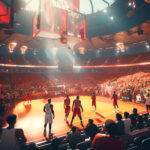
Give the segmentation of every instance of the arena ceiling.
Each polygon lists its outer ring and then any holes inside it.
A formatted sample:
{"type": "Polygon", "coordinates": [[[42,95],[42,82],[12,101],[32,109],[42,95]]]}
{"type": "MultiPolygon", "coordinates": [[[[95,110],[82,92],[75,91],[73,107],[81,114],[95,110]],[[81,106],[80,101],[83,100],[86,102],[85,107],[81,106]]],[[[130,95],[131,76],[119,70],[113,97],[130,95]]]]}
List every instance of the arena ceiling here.
{"type": "MultiPolygon", "coordinates": [[[[93,33],[92,37],[86,39],[86,40],[76,42],[74,48],[75,50],[81,48],[79,47],[84,47],[85,49],[89,49],[91,50],[96,49],[113,47],[118,43],[123,43],[129,45],[133,43],[139,43],[137,42],[148,41],[149,43],[150,37],[150,21],[146,19],[147,20],[143,20],[140,17],[141,21],[140,24],[134,25],[134,27],[127,28],[121,31],[114,33],[110,34],[106,34],[102,33],[102,30],[98,30],[95,35],[93,33]],[[137,33],[140,30],[142,30],[142,34],[137,33]]],[[[45,47],[45,42],[46,42],[51,39],[36,38],[32,38],[32,36],[28,34],[20,33],[22,32],[16,32],[19,30],[13,30],[15,31],[9,30],[0,30],[0,42],[1,44],[5,43],[6,44],[12,41],[16,41],[19,45],[17,46],[26,45],[31,49],[44,49],[45,47]]],[[[89,14],[88,16],[89,18],[92,14],[92,17],[99,15],[99,11],[105,9],[103,8],[108,8],[108,4],[102,0],[92,0],[93,8],[93,12],[95,13],[91,14],[90,14],[92,10],[92,6],[90,0],[87,3],[87,0],[80,0],[80,4],[81,2],[80,11],[84,13],[89,14]],[[82,6],[85,2],[86,1],[87,8],[82,10],[82,6]]],[[[109,1],[110,7],[114,5],[116,1],[114,0],[107,0],[108,3],[109,1]]],[[[146,16],[149,16],[149,12],[142,13],[146,16]],[[147,14],[147,15],[144,14],[148,13],[147,14]]],[[[24,32],[25,28],[24,28],[19,29],[23,32],[24,32]]],[[[18,29],[20,26],[16,25],[18,29]]],[[[138,18],[134,19],[138,20],[138,18]]],[[[96,25],[92,27],[96,27],[96,25]]],[[[100,20],[100,19],[101,18],[97,19],[100,20]]],[[[31,8],[31,3],[30,6],[31,8]]]]}
{"type": "MultiPolygon", "coordinates": [[[[106,8],[114,3],[117,0],[79,0],[79,8],[79,12],[83,13],[84,14],[89,14],[94,13],[106,8]]],[[[26,3],[26,9],[29,10],[33,10],[31,11],[38,9],[36,8],[38,4],[38,2],[37,4],[38,0],[19,0],[26,3]]],[[[69,6],[67,6],[69,2],[74,1],[72,0],[50,0],[55,2],[53,3],[56,3],[56,5],[63,8],[67,8],[69,6]]],[[[75,0],[77,1],[78,1],[78,0],[75,0]]]]}
{"type": "Polygon", "coordinates": [[[141,29],[143,32],[143,34],[139,35],[137,31],[138,31],[138,26],[136,26],[132,28],[127,31],[117,32],[119,33],[103,36],[94,37],[89,40],[89,39],[82,41],[76,44],[75,49],[77,49],[79,47],[84,47],[86,49],[95,49],[106,48],[106,49],[111,47],[115,47],[116,45],[116,43],[123,43],[129,46],[130,45],[134,43],[139,43],[143,41],[147,41],[150,42],[150,21],[147,21],[141,25],[141,29]]]}
{"type": "MultiPolygon", "coordinates": [[[[135,27],[131,28],[127,33],[127,31],[121,32],[115,34],[104,36],[102,36],[96,37],[79,42],[75,45],[74,49],[78,49],[79,47],[83,47],[86,49],[90,49],[90,50],[94,49],[105,48],[113,47],[117,44],[115,43],[121,43],[119,42],[129,45],[134,43],[138,43],[144,41],[149,41],[150,39],[150,21],[146,22],[141,25],[141,29],[143,30],[143,34],[141,35],[140,36],[137,32],[137,28],[139,27],[135,27]]],[[[0,42],[3,43],[8,43],[12,41],[17,41],[18,45],[26,45],[30,48],[35,49],[40,49],[44,48],[45,44],[45,39],[37,38],[35,38],[35,39],[30,36],[25,35],[16,33],[10,34],[12,35],[7,34],[3,31],[0,31],[0,42]]]]}

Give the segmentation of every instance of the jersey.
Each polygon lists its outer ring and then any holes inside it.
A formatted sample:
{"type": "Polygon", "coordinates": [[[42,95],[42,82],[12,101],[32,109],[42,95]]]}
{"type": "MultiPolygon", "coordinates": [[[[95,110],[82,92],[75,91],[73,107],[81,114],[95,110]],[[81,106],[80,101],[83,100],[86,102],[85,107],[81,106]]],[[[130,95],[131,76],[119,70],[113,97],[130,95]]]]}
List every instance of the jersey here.
{"type": "Polygon", "coordinates": [[[44,107],[45,109],[45,123],[52,123],[53,117],[52,111],[53,107],[53,105],[48,103],[47,104],[46,103],[44,107]]]}
{"type": "Polygon", "coordinates": [[[48,103],[46,104],[45,104],[44,108],[45,106],[45,112],[46,114],[50,114],[51,116],[52,112],[52,109],[53,105],[48,103]]]}
{"type": "Polygon", "coordinates": [[[74,109],[80,109],[81,105],[81,101],[77,99],[75,99],[73,103],[74,103],[74,109]]]}
{"type": "Polygon", "coordinates": [[[147,96],[146,99],[145,105],[146,103],[146,105],[150,105],[150,96],[147,96]]]}
{"type": "Polygon", "coordinates": [[[117,102],[118,98],[117,94],[113,94],[112,98],[113,100],[113,105],[117,105],[117,102]]]}
{"type": "Polygon", "coordinates": [[[21,149],[17,140],[16,136],[15,132],[16,134],[16,129],[12,128],[14,129],[8,129],[6,128],[2,130],[2,134],[0,140],[0,149],[3,150],[21,150],[21,149]]]}
{"type": "Polygon", "coordinates": [[[70,98],[66,98],[64,101],[64,105],[65,111],[66,116],[68,116],[70,112],[70,98]]]}
{"type": "Polygon", "coordinates": [[[64,101],[64,106],[70,106],[70,98],[66,98],[64,101]]]}
{"type": "Polygon", "coordinates": [[[118,100],[118,96],[115,94],[113,94],[112,99],[114,100],[118,100]]]}
{"type": "Polygon", "coordinates": [[[96,95],[94,94],[93,93],[91,97],[92,101],[92,106],[96,106],[96,95]]]}

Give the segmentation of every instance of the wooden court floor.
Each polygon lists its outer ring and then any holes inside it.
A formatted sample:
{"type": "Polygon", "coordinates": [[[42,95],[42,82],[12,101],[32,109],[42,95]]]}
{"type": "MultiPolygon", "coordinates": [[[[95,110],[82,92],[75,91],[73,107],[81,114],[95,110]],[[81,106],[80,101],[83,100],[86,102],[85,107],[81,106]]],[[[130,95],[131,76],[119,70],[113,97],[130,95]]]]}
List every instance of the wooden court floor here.
{"type": "MultiPolygon", "coordinates": [[[[47,101],[46,99],[39,99],[35,100],[32,100],[31,104],[30,106],[26,105],[24,105],[24,102],[17,103],[13,111],[18,117],[17,124],[16,122],[16,127],[20,128],[24,128],[23,129],[27,138],[29,142],[34,141],[40,141],[45,140],[44,136],[43,135],[44,115],[43,109],[44,105],[47,101]]],[[[82,114],[84,126],[86,125],[89,118],[92,118],[96,124],[102,124],[104,123],[106,119],[115,119],[115,112],[113,108],[112,102],[109,98],[98,96],[97,97],[97,108],[96,113],[94,110],[91,105],[91,100],[90,96],[80,96],[84,110],[82,114]]],[[[65,116],[64,111],[63,102],[64,98],[62,97],[58,97],[56,98],[52,98],[52,102],[54,106],[55,116],[52,127],[52,131],[55,137],[56,136],[60,136],[65,135],[69,130],[70,132],[70,125],[65,122],[64,117],[65,116]]],[[[131,111],[134,107],[138,109],[140,113],[145,111],[145,109],[144,105],[130,102],[119,101],[119,112],[122,113],[125,111],[131,112],[131,111]]],[[[80,124],[80,121],[78,117],[74,119],[73,125],[74,125],[80,128],[82,128],[80,124]]],[[[72,116],[72,112],[71,112],[68,119],[70,123],[70,121],[72,116]]],[[[69,98],[71,98],[71,103],[72,105],[72,101],[76,98],[73,96],[69,98]]]]}

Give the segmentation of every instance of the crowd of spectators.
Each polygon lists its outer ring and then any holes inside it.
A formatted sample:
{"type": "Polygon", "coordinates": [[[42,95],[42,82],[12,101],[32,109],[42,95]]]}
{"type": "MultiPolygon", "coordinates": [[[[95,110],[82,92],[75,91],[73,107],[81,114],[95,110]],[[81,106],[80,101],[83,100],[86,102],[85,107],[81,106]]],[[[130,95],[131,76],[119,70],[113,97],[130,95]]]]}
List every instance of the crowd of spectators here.
{"type": "MultiPolygon", "coordinates": [[[[109,96],[114,89],[122,99],[123,97],[123,91],[129,89],[130,89],[132,95],[132,99],[134,102],[134,93],[139,94],[144,96],[146,91],[150,88],[149,80],[150,82],[149,73],[139,73],[130,75],[116,79],[112,81],[106,82],[102,84],[99,84],[87,75],[84,79],[80,77],[76,78],[72,81],[72,77],[68,78],[62,76],[60,77],[50,77],[38,75],[34,75],[16,76],[11,77],[11,81],[6,81],[4,80],[0,82],[0,113],[2,117],[5,110],[10,110],[4,107],[12,107],[14,103],[17,100],[27,99],[39,97],[39,93],[41,94],[40,96],[52,96],[50,94],[58,92],[61,94],[69,93],[74,94],[79,94],[78,92],[85,94],[90,94],[93,88],[97,95],[109,96]]],[[[129,112],[124,112],[124,116],[118,112],[116,115],[116,120],[106,120],[105,125],[100,127],[97,126],[92,119],[89,119],[88,123],[84,130],[85,131],[80,131],[77,127],[73,126],[70,132],[66,136],[63,140],[56,138],[51,141],[50,147],[55,150],[60,149],[68,149],[66,148],[74,149],[79,148],[82,144],[87,146],[96,150],[104,150],[111,149],[112,147],[116,150],[122,150],[126,149],[133,140],[134,134],[138,134],[136,133],[146,128],[148,128],[146,131],[149,137],[150,135],[150,122],[148,114],[142,115],[139,114],[135,107],[132,114],[127,113],[129,112]]],[[[0,148],[7,150],[8,149],[16,150],[31,149],[39,149],[32,143],[27,146],[25,137],[22,129],[15,129],[16,115],[12,115],[7,117],[6,121],[8,125],[7,129],[2,127],[2,122],[0,119],[0,148]],[[12,145],[11,148],[8,146],[12,145]]]]}
{"type": "MultiPolygon", "coordinates": [[[[68,150],[66,149],[75,150],[75,149],[82,150],[92,149],[95,150],[108,150],[112,149],[119,150],[125,150],[129,148],[130,146],[134,144],[134,140],[137,135],[139,136],[139,134],[146,137],[150,137],[150,119],[148,114],[143,114],[145,115],[138,114],[138,111],[135,107],[130,115],[128,112],[124,112],[124,116],[123,117],[121,113],[116,113],[116,120],[109,120],[111,119],[106,120],[104,125],[100,126],[98,126],[94,123],[93,119],[89,119],[88,123],[84,129],[82,131],[75,126],[72,126],[71,131],[67,133],[65,137],[63,138],[56,137],[50,141],[50,145],[46,146],[48,147],[43,149],[48,150],[46,149],[53,150],[68,150]]],[[[9,115],[6,119],[8,126],[9,127],[3,128],[2,125],[2,120],[0,120],[0,149],[10,150],[35,150],[42,149],[42,148],[37,146],[33,143],[30,143],[26,144],[27,139],[26,138],[22,129],[19,129],[15,128],[15,124],[17,120],[17,119],[16,115],[12,114],[13,115],[9,115]]],[[[146,147],[147,149],[143,149],[145,150],[149,150],[148,147],[146,147]]]]}
{"type": "Polygon", "coordinates": [[[106,96],[110,96],[114,90],[115,91],[116,91],[121,100],[126,100],[131,101],[144,102],[148,91],[150,88],[150,73],[139,72],[137,73],[120,77],[116,79],[111,80],[99,85],[99,91],[100,95],[106,96]]]}
{"type": "Polygon", "coordinates": [[[90,95],[93,91],[94,90],[96,94],[96,95],[107,96],[111,96],[112,92],[116,91],[120,99],[125,100],[140,102],[145,102],[147,92],[150,88],[150,74],[148,73],[139,72],[131,75],[127,75],[116,79],[105,82],[104,83],[98,82],[99,78],[99,76],[92,77],[89,75],[82,75],[76,76],[72,74],[70,75],[66,78],[66,75],[52,76],[41,75],[33,74],[18,75],[12,74],[10,77],[6,75],[2,76],[0,82],[0,114],[4,114],[5,107],[9,107],[8,108],[13,106],[14,102],[21,100],[27,100],[31,99],[44,98],[52,96],[64,96],[64,94],[75,95],[79,94],[80,95],[90,95]]]}
{"type": "Polygon", "coordinates": [[[108,150],[112,149],[119,150],[123,150],[127,149],[130,144],[134,142],[134,131],[136,135],[139,130],[146,129],[146,133],[144,130],[146,137],[150,137],[150,122],[148,114],[142,115],[138,114],[138,112],[136,108],[134,108],[132,113],[130,115],[128,112],[124,112],[124,118],[121,114],[117,113],[116,116],[116,120],[109,120],[111,119],[106,120],[104,125],[100,127],[94,124],[93,120],[89,119],[88,123],[84,130],[85,131],[80,131],[77,127],[73,126],[71,130],[62,141],[56,142],[58,143],[57,148],[58,150],[70,148],[71,149],[83,149],[85,150],[89,148],[95,150],[108,150]],[[140,125],[138,124],[143,124],[142,128],[138,126],[140,125]],[[138,118],[142,118],[143,122],[138,118]]]}

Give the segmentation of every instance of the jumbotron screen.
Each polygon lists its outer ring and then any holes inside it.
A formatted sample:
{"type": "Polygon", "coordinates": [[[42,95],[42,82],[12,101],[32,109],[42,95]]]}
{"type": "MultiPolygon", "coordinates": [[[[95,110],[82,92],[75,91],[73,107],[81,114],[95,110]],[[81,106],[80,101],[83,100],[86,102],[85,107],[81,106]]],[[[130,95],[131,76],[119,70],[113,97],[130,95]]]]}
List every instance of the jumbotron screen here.
{"type": "MultiPolygon", "coordinates": [[[[65,0],[65,6],[60,7],[60,4],[58,5],[57,6],[55,2],[54,4],[52,0],[41,0],[40,3],[39,12],[36,18],[34,18],[33,27],[33,37],[37,31],[39,31],[38,34],[38,36],[44,37],[48,36],[51,38],[55,38],[55,36],[59,38],[61,34],[64,34],[72,36],[77,36],[75,37],[81,36],[82,32],[85,28],[85,20],[84,22],[85,16],[80,13],[78,13],[78,9],[76,7],[74,8],[68,4],[67,6],[67,0],[65,0]],[[37,26],[38,30],[36,29],[37,26]]],[[[71,2],[75,2],[77,1],[73,1],[71,2]]]]}
{"type": "Polygon", "coordinates": [[[3,28],[8,27],[9,27],[13,25],[13,0],[0,0],[0,27],[5,27],[3,28]]]}

